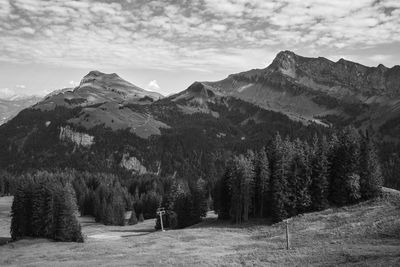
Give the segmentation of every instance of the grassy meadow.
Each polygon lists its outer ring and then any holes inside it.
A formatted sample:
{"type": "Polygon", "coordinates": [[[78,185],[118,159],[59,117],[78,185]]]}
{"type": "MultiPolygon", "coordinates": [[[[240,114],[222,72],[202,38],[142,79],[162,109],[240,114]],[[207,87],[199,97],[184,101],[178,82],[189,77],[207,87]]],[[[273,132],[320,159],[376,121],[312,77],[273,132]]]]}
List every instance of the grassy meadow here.
{"type": "MultiPolygon", "coordinates": [[[[296,216],[290,221],[291,249],[286,251],[285,223],[271,225],[265,220],[253,220],[246,224],[238,226],[225,222],[218,221],[212,211],[201,223],[185,229],[162,232],[154,230],[154,220],[148,220],[133,226],[106,226],[96,223],[89,217],[80,217],[82,228],[85,237],[85,243],[72,243],[54,242],[43,239],[27,239],[0,245],[0,266],[158,266],[162,265],[173,266],[210,265],[233,266],[247,265],[252,266],[302,266],[306,265],[325,266],[345,265],[350,266],[400,266],[400,192],[386,188],[384,198],[346,207],[333,209],[296,216]]],[[[11,197],[1,197],[0,202],[0,240],[8,240],[9,236],[11,197]]]]}

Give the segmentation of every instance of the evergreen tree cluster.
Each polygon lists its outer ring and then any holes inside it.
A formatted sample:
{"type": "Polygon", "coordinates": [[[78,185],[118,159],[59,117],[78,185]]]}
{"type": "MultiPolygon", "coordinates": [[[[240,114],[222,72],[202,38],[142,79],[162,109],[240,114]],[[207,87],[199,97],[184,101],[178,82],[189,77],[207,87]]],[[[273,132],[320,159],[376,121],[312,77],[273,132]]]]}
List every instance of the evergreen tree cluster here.
{"type": "Polygon", "coordinates": [[[74,191],[69,180],[62,179],[65,177],[58,176],[47,172],[38,172],[33,175],[27,175],[19,179],[16,189],[12,206],[11,236],[14,241],[24,237],[39,237],[52,239],[58,241],[83,242],[83,238],[80,225],[77,219],[77,209],[75,195],[74,191]]]}
{"type": "Polygon", "coordinates": [[[15,190],[15,181],[13,175],[5,171],[1,170],[0,171],[0,197],[3,196],[11,195],[15,190]]]}
{"type": "Polygon", "coordinates": [[[133,199],[133,203],[134,209],[138,215],[144,219],[150,219],[156,217],[156,211],[161,205],[163,199],[166,194],[166,190],[170,181],[170,177],[162,177],[158,175],[152,174],[145,174],[136,176],[132,179],[125,180],[123,183],[126,187],[133,199]]]}
{"type": "Polygon", "coordinates": [[[132,197],[128,192],[126,188],[121,185],[117,176],[105,173],[95,173],[71,171],[73,178],[72,184],[75,190],[78,204],[81,215],[89,215],[94,216],[96,221],[104,223],[106,225],[124,225],[125,215],[126,211],[133,209],[133,202],[132,197]]]}
{"type": "MultiPolygon", "coordinates": [[[[201,217],[205,216],[208,209],[208,183],[202,179],[192,182],[172,177],[163,177],[153,174],[134,175],[101,173],[82,172],[68,169],[63,171],[49,172],[39,172],[46,174],[47,179],[58,179],[64,183],[68,182],[72,189],[73,196],[79,212],[83,216],[87,215],[95,218],[96,222],[100,222],[106,225],[117,225],[132,224],[157,217],[156,212],[159,207],[166,207],[171,218],[166,218],[166,222],[172,221],[170,228],[182,228],[200,221],[201,217]],[[133,211],[127,223],[125,217],[126,211],[133,211]]],[[[32,177],[37,177],[36,173],[29,173],[19,176],[14,176],[6,172],[1,172],[0,182],[7,181],[7,186],[0,188],[6,188],[4,192],[15,195],[19,194],[19,184],[31,184],[32,177]]]]}
{"type": "MultiPolygon", "coordinates": [[[[205,217],[208,210],[209,209],[207,199],[207,189],[206,182],[201,178],[192,184],[187,182],[187,181],[172,179],[167,191],[166,197],[163,200],[162,206],[166,208],[166,213],[163,217],[164,228],[173,228],[171,229],[183,228],[194,224],[200,222],[202,217],[205,217]]],[[[160,218],[157,216],[156,229],[161,229],[160,218]]]]}
{"type": "Polygon", "coordinates": [[[251,217],[270,217],[275,221],[279,221],[291,216],[306,212],[323,210],[330,205],[346,205],[380,196],[382,183],[382,172],[375,147],[367,132],[364,136],[352,127],[347,127],[332,135],[329,140],[325,137],[319,138],[315,136],[311,144],[307,141],[284,139],[278,134],[270,145],[255,152],[249,150],[246,154],[233,157],[228,163],[224,174],[217,184],[215,191],[214,205],[221,219],[230,219],[237,223],[245,222],[251,217]]]}

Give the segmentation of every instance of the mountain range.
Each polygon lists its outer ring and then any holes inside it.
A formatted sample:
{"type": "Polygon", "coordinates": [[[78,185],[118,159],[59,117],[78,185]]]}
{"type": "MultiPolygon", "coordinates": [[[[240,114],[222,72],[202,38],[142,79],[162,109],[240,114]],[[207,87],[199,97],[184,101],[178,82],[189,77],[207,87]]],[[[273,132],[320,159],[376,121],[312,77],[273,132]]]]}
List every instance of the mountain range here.
{"type": "Polygon", "coordinates": [[[11,96],[13,97],[4,98],[0,98],[0,125],[5,123],[8,120],[18,114],[18,112],[22,110],[35,104],[41,100],[42,99],[38,96],[11,96]]]}
{"type": "Polygon", "coordinates": [[[342,59],[336,62],[321,57],[315,58],[302,57],[290,51],[281,51],[270,65],[263,69],[255,69],[231,75],[221,81],[211,82],[195,82],[183,91],[165,98],[160,94],[142,89],[124,80],[116,74],[106,74],[93,70],[85,76],[77,87],[54,92],[36,104],[24,110],[0,128],[0,167],[12,170],[27,168],[65,168],[119,170],[132,171],[137,173],[160,172],[165,175],[176,173],[181,176],[198,177],[214,177],[222,172],[226,157],[230,154],[267,144],[276,132],[293,137],[309,138],[313,134],[323,134],[332,128],[352,124],[363,130],[371,129],[378,141],[397,142],[400,131],[400,65],[389,68],[382,65],[370,67],[342,59]]]}

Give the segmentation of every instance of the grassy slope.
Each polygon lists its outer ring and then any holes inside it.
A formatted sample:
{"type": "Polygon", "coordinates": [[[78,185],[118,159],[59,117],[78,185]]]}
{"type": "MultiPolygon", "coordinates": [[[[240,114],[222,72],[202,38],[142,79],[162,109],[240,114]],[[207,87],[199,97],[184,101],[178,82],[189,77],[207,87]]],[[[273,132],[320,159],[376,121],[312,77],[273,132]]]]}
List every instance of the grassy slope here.
{"type": "MultiPolygon", "coordinates": [[[[203,222],[188,229],[162,232],[151,232],[154,222],[150,220],[136,226],[120,227],[109,227],[94,223],[88,218],[83,218],[83,231],[88,237],[85,244],[67,243],[56,243],[45,240],[23,240],[0,247],[0,266],[11,265],[53,266],[62,265],[85,266],[99,266],[110,265],[117,266],[150,265],[241,265],[332,265],[343,264],[359,266],[400,266],[400,193],[396,191],[388,192],[386,189],[386,196],[382,199],[366,202],[348,207],[327,210],[295,217],[291,220],[292,249],[288,251],[284,249],[285,245],[284,223],[268,226],[260,220],[239,227],[223,222],[218,222],[212,216],[203,222]]],[[[8,219],[4,218],[4,213],[0,213],[0,226],[4,227],[8,219]]],[[[5,209],[5,202],[0,199],[0,211],[5,209]]],[[[4,229],[0,229],[0,236],[5,233],[4,229]]]]}

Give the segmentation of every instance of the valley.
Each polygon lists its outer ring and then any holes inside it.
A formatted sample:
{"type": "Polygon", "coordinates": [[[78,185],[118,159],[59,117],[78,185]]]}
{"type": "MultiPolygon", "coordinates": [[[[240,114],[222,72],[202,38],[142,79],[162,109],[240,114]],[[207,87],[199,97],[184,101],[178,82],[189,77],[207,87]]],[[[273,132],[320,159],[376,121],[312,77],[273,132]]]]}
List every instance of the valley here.
{"type": "Polygon", "coordinates": [[[0,0],[0,266],[321,266],[400,266],[400,1],[390,0],[337,1],[255,0],[150,0],[56,0],[0,0]]]}
{"type": "MultiPolygon", "coordinates": [[[[106,226],[92,222],[86,217],[80,218],[83,232],[87,237],[84,243],[74,243],[54,242],[43,239],[26,239],[0,246],[0,266],[103,266],[116,265],[121,266],[144,265],[149,266],[162,264],[167,266],[186,265],[220,265],[224,266],[259,265],[302,266],[306,265],[393,266],[400,264],[400,192],[384,188],[384,198],[341,208],[333,208],[320,212],[309,213],[293,217],[290,222],[291,250],[286,250],[284,223],[270,224],[268,220],[253,220],[241,225],[233,225],[228,222],[218,221],[212,212],[200,223],[185,229],[154,232],[154,220],[148,220],[133,226],[106,226]]],[[[9,223],[10,198],[2,197],[0,201],[0,237],[7,235],[9,223]]]]}
{"type": "Polygon", "coordinates": [[[5,123],[10,119],[11,119],[18,114],[18,112],[35,104],[41,100],[41,98],[36,96],[28,97],[19,97],[17,96],[13,98],[0,99],[0,125],[4,124],[5,123]]]}

